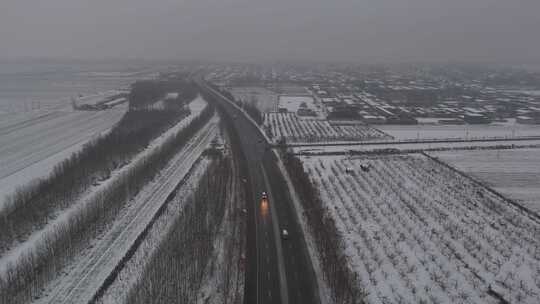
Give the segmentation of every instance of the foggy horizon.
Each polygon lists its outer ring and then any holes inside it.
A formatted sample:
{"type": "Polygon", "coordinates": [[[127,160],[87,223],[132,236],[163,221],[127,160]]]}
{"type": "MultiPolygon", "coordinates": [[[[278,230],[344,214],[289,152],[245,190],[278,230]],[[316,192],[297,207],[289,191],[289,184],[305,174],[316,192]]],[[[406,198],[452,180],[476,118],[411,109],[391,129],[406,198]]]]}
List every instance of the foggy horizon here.
{"type": "Polygon", "coordinates": [[[138,0],[86,1],[55,0],[44,3],[31,3],[7,0],[0,14],[0,60],[25,58],[115,59],[173,60],[190,61],[245,62],[306,61],[376,63],[411,62],[468,62],[512,64],[540,63],[540,40],[535,39],[540,22],[536,15],[540,8],[540,1],[525,0],[509,2],[501,0],[445,1],[412,0],[404,1],[386,0],[369,3],[365,1],[340,0],[329,3],[325,1],[285,0],[271,1],[226,0],[183,1],[161,0],[150,3],[138,0]]]}

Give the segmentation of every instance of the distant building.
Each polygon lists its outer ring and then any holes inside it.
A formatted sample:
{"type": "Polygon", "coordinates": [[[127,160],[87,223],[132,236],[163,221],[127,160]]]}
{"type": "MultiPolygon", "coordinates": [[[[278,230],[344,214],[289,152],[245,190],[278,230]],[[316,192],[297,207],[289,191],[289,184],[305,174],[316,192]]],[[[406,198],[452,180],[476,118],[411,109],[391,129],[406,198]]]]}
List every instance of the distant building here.
{"type": "Polygon", "coordinates": [[[382,124],[386,123],[386,118],[383,116],[367,115],[363,115],[362,120],[367,124],[382,124]]]}
{"type": "Polygon", "coordinates": [[[278,110],[279,113],[287,113],[288,111],[288,109],[283,107],[279,107],[278,110]]]}
{"type": "Polygon", "coordinates": [[[357,109],[354,107],[349,106],[345,106],[341,105],[343,106],[337,106],[332,108],[332,111],[328,113],[328,119],[335,119],[339,120],[348,119],[357,120],[361,119],[361,117],[358,113],[357,109]]]}
{"type": "Polygon", "coordinates": [[[464,121],[469,124],[486,124],[491,123],[491,119],[488,117],[482,114],[470,113],[468,113],[464,115],[464,121]]]}
{"type": "Polygon", "coordinates": [[[408,125],[414,125],[418,124],[418,120],[411,116],[401,115],[396,115],[388,117],[386,123],[389,124],[408,125]]]}
{"type": "Polygon", "coordinates": [[[174,100],[178,99],[179,95],[179,93],[175,92],[170,92],[172,93],[167,93],[164,99],[165,100],[174,100]]]}
{"type": "Polygon", "coordinates": [[[314,110],[304,107],[302,107],[297,110],[297,115],[300,116],[317,116],[316,112],[314,110]]]}

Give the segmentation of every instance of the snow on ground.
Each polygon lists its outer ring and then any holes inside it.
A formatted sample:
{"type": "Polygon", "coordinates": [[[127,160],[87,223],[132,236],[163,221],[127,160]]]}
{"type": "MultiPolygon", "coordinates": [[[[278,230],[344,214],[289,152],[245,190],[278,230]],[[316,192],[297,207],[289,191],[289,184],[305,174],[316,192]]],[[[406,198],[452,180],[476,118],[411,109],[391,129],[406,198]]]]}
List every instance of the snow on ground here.
{"type": "Polygon", "coordinates": [[[16,115],[12,117],[0,116],[0,209],[5,196],[13,191],[19,186],[24,184],[35,178],[46,176],[50,173],[54,165],[68,157],[83,146],[83,144],[105,132],[120,120],[126,110],[126,106],[104,111],[74,111],[70,110],[46,111],[16,115]]]}
{"type": "Polygon", "coordinates": [[[278,99],[278,95],[274,92],[262,87],[232,87],[231,92],[237,101],[238,100],[249,103],[254,100],[258,109],[262,112],[270,112],[277,111],[278,99]]]}
{"type": "Polygon", "coordinates": [[[540,148],[533,148],[529,149],[495,150],[459,151],[434,152],[430,154],[460,170],[477,178],[485,182],[497,191],[531,209],[540,214],[540,148]]]}
{"type": "Polygon", "coordinates": [[[128,164],[112,172],[110,177],[96,186],[92,186],[87,190],[85,194],[81,196],[78,203],[74,204],[69,208],[65,210],[53,221],[49,223],[42,230],[34,232],[31,236],[21,244],[11,249],[0,257],[0,271],[3,271],[8,263],[14,263],[21,254],[33,248],[36,242],[43,238],[43,234],[53,232],[55,227],[59,225],[64,221],[72,214],[79,212],[86,202],[92,201],[94,197],[102,191],[117,178],[131,169],[131,167],[140,162],[143,161],[165,142],[170,138],[189,125],[192,120],[199,115],[202,110],[206,107],[207,103],[202,97],[199,97],[189,104],[191,112],[188,116],[183,119],[174,126],[152,141],[145,149],[132,158],[128,164]]]}
{"type": "Polygon", "coordinates": [[[175,218],[181,213],[185,205],[185,201],[193,192],[202,176],[210,164],[210,160],[206,158],[202,158],[200,162],[193,168],[189,177],[178,190],[174,197],[169,203],[163,213],[154,224],[145,238],[133,255],[118,274],[112,285],[106,290],[104,294],[97,303],[124,303],[128,292],[140,278],[139,277],[143,271],[146,264],[175,222],[175,218]]]}
{"type": "Polygon", "coordinates": [[[308,145],[295,147],[292,148],[293,152],[299,154],[310,154],[341,153],[355,151],[362,152],[375,151],[383,149],[397,149],[403,151],[439,150],[462,150],[472,148],[486,149],[490,148],[494,149],[498,146],[510,146],[519,147],[540,146],[540,139],[535,140],[516,140],[484,141],[470,142],[472,141],[449,142],[435,142],[403,143],[371,144],[370,143],[343,145],[313,146],[308,145]]]}
{"type": "Polygon", "coordinates": [[[287,140],[287,143],[302,143],[348,141],[362,141],[381,140],[390,138],[386,134],[372,127],[358,123],[354,124],[334,122],[330,123],[328,120],[312,119],[301,119],[294,113],[274,113],[265,113],[264,128],[270,132],[274,141],[276,142],[283,137],[287,140]]]}
{"type": "Polygon", "coordinates": [[[434,139],[457,138],[464,138],[468,139],[479,138],[509,138],[525,136],[540,136],[540,125],[529,125],[517,124],[513,119],[505,123],[494,123],[486,125],[397,125],[378,125],[377,128],[389,134],[398,140],[417,139],[434,139]]]}
{"type": "Polygon", "coordinates": [[[205,270],[201,288],[198,293],[197,304],[241,303],[244,295],[244,283],[245,279],[243,266],[240,264],[246,262],[241,260],[241,256],[245,250],[245,215],[239,211],[245,207],[245,199],[240,182],[240,178],[238,170],[238,164],[235,160],[232,167],[233,171],[231,184],[229,185],[228,194],[226,200],[227,204],[221,225],[214,240],[212,257],[210,258],[205,270]],[[227,285],[227,278],[231,281],[227,285]]]}
{"type": "Polygon", "coordinates": [[[217,133],[218,118],[214,117],[211,121],[196,134],[192,139],[169,163],[155,180],[146,185],[132,201],[125,207],[123,211],[101,237],[93,241],[86,250],[73,259],[72,264],[66,268],[65,274],[50,283],[43,297],[36,301],[36,303],[60,302],[65,303],[78,303],[88,301],[99,288],[104,280],[111,272],[125,254],[137,237],[145,228],[169,195],[186,175],[215,137],[217,133]]]}
{"type": "Polygon", "coordinates": [[[358,274],[361,287],[368,292],[364,303],[500,303],[491,293],[493,289],[500,297],[512,303],[540,303],[540,258],[538,254],[540,226],[539,219],[500,198],[466,177],[420,154],[346,157],[348,156],[301,157],[307,170],[343,237],[349,267],[358,274]]]}

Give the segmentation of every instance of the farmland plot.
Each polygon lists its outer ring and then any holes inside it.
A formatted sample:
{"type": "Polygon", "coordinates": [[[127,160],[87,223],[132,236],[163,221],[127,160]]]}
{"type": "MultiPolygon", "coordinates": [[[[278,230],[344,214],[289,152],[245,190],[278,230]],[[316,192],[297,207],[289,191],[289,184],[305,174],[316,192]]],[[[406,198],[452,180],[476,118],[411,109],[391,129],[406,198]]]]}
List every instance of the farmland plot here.
{"type": "Polygon", "coordinates": [[[67,158],[74,152],[80,150],[85,143],[105,132],[115,125],[124,115],[126,108],[122,107],[105,111],[73,111],[69,110],[45,111],[2,116],[0,120],[0,203],[5,195],[14,191],[16,187],[26,183],[35,178],[47,176],[56,164],[67,158]]]}
{"type": "Polygon", "coordinates": [[[532,136],[540,136],[540,125],[526,125],[518,124],[511,120],[506,123],[494,123],[486,125],[380,125],[376,127],[399,140],[434,139],[475,139],[498,138],[510,138],[532,136]]]}
{"type": "Polygon", "coordinates": [[[494,150],[472,151],[460,151],[434,152],[430,154],[435,156],[462,171],[472,175],[476,178],[485,182],[492,188],[510,198],[515,200],[524,206],[540,214],[540,149],[536,148],[531,149],[494,150]]]}
{"type": "Polygon", "coordinates": [[[498,303],[500,298],[511,303],[540,303],[540,221],[535,217],[510,204],[462,175],[422,155],[403,155],[348,158],[343,156],[303,157],[304,167],[319,190],[321,198],[334,219],[343,238],[348,267],[358,274],[359,288],[367,293],[365,303],[498,303]]]}
{"type": "Polygon", "coordinates": [[[325,142],[350,141],[363,141],[389,139],[390,137],[385,133],[366,125],[358,124],[343,124],[331,123],[327,120],[311,119],[300,119],[295,113],[265,113],[264,127],[275,141],[285,138],[288,143],[325,142]]]}

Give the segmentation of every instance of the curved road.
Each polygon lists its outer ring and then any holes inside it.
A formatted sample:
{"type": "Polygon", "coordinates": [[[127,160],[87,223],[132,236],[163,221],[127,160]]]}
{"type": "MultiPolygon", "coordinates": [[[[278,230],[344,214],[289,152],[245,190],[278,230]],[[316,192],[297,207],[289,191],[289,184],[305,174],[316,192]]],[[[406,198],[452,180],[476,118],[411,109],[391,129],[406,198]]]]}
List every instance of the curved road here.
{"type": "Polygon", "coordinates": [[[306,303],[320,303],[314,273],[300,225],[283,178],[275,162],[275,155],[268,149],[269,145],[261,133],[244,114],[221,94],[199,79],[197,81],[203,90],[214,97],[224,108],[226,113],[233,118],[234,126],[240,138],[242,149],[245,155],[249,174],[246,178],[250,184],[252,191],[251,204],[248,202],[247,251],[246,280],[245,303],[269,304],[306,303]],[[287,229],[290,236],[288,240],[282,240],[280,234],[281,229],[287,229]],[[268,202],[264,202],[261,198],[262,191],[268,192],[268,202]]]}

